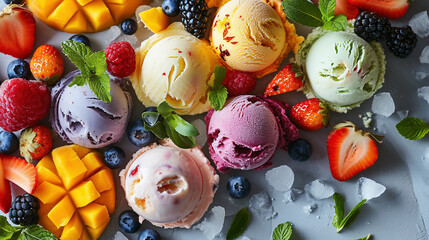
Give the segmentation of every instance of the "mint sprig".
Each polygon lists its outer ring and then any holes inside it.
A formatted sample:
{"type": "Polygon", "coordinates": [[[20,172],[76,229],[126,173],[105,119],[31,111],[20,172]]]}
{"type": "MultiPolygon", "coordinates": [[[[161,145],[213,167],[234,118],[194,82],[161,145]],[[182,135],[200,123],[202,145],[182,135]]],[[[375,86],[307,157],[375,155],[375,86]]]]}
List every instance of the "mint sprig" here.
{"type": "Polygon", "coordinates": [[[369,240],[371,238],[371,234],[366,235],[368,236],[361,238],[355,240],[369,240]]]}
{"type": "Polygon", "coordinates": [[[15,227],[9,224],[5,216],[0,216],[0,239],[8,239],[31,240],[56,240],[57,238],[50,232],[37,225],[31,225],[23,227],[19,226],[15,227]]]}
{"type": "Polygon", "coordinates": [[[422,139],[425,135],[429,133],[429,124],[424,121],[414,117],[407,117],[400,121],[396,126],[396,128],[399,133],[400,134],[407,139],[412,140],[417,140],[422,139]]]}
{"type": "Polygon", "coordinates": [[[141,115],[143,120],[145,129],[155,134],[158,138],[162,139],[168,137],[180,148],[191,148],[196,146],[195,136],[198,136],[199,134],[198,130],[191,124],[185,120],[181,117],[174,113],[174,108],[168,105],[167,101],[163,101],[157,108],[157,112],[145,112],[141,115]]]}
{"type": "Polygon", "coordinates": [[[110,76],[106,73],[107,67],[107,63],[104,51],[94,52],[88,47],[84,44],[76,41],[68,40],[62,43],[62,50],[63,52],[81,72],[81,75],[76,76],[68,86],[70,87],[75,85],[82,86],[87,83],[96,96],[101,100],[105,102],[111,102],[110,87],[110,76]]]}
{"type": "Polygon", "coordinates": [[[334,209],[335,207],[335,215],[332,223],[335,228],[337,229],[337,233],[341,232],[343,229],[347,227],[353,222],[360,212],[361,209],[367,200],[365,199],[360,202],[348,213],[346,217],[343,218],[344,214],[344,201],[340,194],[336,193],[334,193],[333,197],[335,204],[334,209]]]}
{"type": "Polygon", "coordinates": [[[237,238],[244,233],[250,222],[251,216],[249,211],[247,207],[244,208],[238,211],[230,227],[227,232],[226,239],[227,240],[232,240],[237,238]]]}
{"type": "Polygon", "coordinates": [[[227,99],[228,93],[226,87],[222,85],[222,83],[224,79],[226,74],[226,70],[225,68],[220,66],[216,66],[214,72],[214,83],[209,92],[209,101],[211,106],[217,111],[222,109],[227,99]]]}
{"type": "Polygon", "coordinates": [[[336,31],[345,31],[347,24],[347,17],[341,14],[336,17],[334,12],[336,4],[336,0],[319,0],[319,7],[312,3],[306,0],[282,0],[282,5],[287,17],[291,20],[306,26],[313,27],[322,27],[327,30],[336,31]]]}
{"type": "Polygon", "coordinates": [[[286,223],[279,224],[274,230],[272,236],[273,240],[288,240],[291,238],[293,230],[290,222],[284,222],[286,223]]]}

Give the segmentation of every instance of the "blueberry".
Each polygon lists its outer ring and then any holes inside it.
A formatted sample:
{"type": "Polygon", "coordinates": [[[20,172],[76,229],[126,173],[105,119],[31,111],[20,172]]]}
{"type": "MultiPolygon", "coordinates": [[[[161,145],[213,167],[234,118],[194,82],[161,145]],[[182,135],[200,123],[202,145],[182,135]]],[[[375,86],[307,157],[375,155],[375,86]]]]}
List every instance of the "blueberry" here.
{"type": "Polygon", "coordinates": [[[22,2],[22,0],[5,0],[3,1],[7,4],[21,4],[22,2]]]}
{"type": "Polygon", "coordinates": [[[31,73],[29,63],[24,60],[20,59],[16,59],[9,63],[7,70],[9,79],[18,78],[27,79],[31,78],[31,73]]]}
{"type": "Polygon", "coordinates": [[[297,139],[289,144],[288,148],[288,152],[290,156],[293,160],[300,161],[305,161],[309,159],[312,154],[312,147],[310,143],[307,140],[303,139],[297,139]]]}
{"type": "Polygon", "coordinates": [[[164,0],[162,3],[162,9],[165,15],[170,16],[168,17],[173,17],[177,16],[180,12],[179,7],[180,0],[164,0]]]}
{"type": "Polygon", "coordinates": [[[125,210],[119,215],[118,219],[119,225],[124,232],[127,233],[134,233],[138,231],[141,225],[141,224],[139,221],[139,217],[134,211],[130,210],[125,210]]]}
{"type": "Polygon", "coordinates": [[[133,35],[137,30],[137,24],[135,20],[128,18],[130,19],[125,19],[121,24],[121,28],[122,32],[126,35],[133,35]]]}
{"type": "Polygon", "coordinates": [[[104,161],[107,166],[112,169],[116,169],[125,167],[126,163],[125,154],[123,150],[120,148],[115,146],[107,149],[104,153],[104,161]]]}
{"type": "Polygon", "coordinates": [[[227,189],[231,197],[235,198],[236,199],[241,199],[246,197],[250,192],[250,183],[245,177],[239,176],[232,176],[228,181],[227,185],[227,189]]]}
{"type": "Polygon", "coordinates": [[[19,146],[19,141],[15,134],[9,132],[3,131],[1,132],[0,133],[0,153],[7,154],[11,154],[18,150],[19,146]]]}
{"type": "Polygon", "coordinates": [[[84,35],[80,34],[76,35],[74,35],[69,38],[69,40],[77,41],[82,43],[89,47],[91,47],[90,41],[89,38],[84,35]]]}
{"type": "Polygon", "coordinates": [[[139,147],[143,147],[147,146],[151,144],[157,140],[156,136],[151,132],[146,130],[144,127],[143,119],[142,121],[141,119],[130,123],[127,128],[127,132],[128,138],[132,144],[133,144],[139,147]]]}
{"type": "Polygon", "coordinates": [[[160,240],[161,238],[158,232],[154,230],[150,229],[145,229],[145,230],[141,232],[138,238],[138,240],[160,240]]]}

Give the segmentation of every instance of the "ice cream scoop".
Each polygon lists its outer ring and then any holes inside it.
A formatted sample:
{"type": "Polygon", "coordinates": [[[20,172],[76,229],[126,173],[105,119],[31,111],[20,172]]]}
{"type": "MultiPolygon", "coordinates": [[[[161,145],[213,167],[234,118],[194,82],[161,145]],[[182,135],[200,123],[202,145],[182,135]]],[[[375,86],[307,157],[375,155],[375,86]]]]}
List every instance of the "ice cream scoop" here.
{"type": "Polygon", "coordinates": [[[140,48],[136,53],[136,70],[130,77],[137,96],[142,103],[146,106],[158,106],[161,102],[166,101],[171,106],[176,109],[176,113],[181,114],[197,114],[208,111],[210,107],[207,94],[214,77],[213,72],[216,65],[220,65],[217,56],[206,41],[198,39],[185,30],[182,23],[177,22],[172,24],[166,29],[154,35],[142,43],[140,48]]]}
{"type": "Polygon", "coordinates": [[[80,86],[75,85],[70,87],[68,85],[80,71],[73,71],[60,80],[51,92],[52,101],[50,119],[53,128],[66,142],[75,144],[89,148],[100,148],[119,141],[125,131],[131,113],[132,101],[130,93],[123,90],[117,83],[112,80],[110,82],[112,101],[108,103],[101,101],[94,93],[87,84],[80,86]]]}
{"type": "Polygon", "coordinates": [[[207,127],[207,134],[210,154],[220,172],[225,172],[231,169],[251,170],[271,166],[270,160],[274,154],[275,150],[281,148],[286,150],[290,142],[298,138],[298,129],[291,123],[286,115],[285,106],[280,102],[262,97],[249,95],[245,95],[236,97],[226,104],[222,110],[218,111],[210,110],[205,118],[207,127]]]}
{"type": "Polygon", "coordinates": [[[132,208],[141,218],[141,221],[145,219],[157,226],[168,228],[180,227],[185,228],[189,228],[201,218],[213,200],[214,194],[217,189],[219,181],[219,177],[198,146],[190,149],[184,149],[178,148],[169,138],[161,141],[159,145],[155,143],[147,147],[141,149],[136,153],[125,169],[121,171],[120,175],[122,187],[124,188],[126,197],[129,204],[132,208]]]}
{"type": "Polygon", "coordinates": [[[292,24],[281,18],[271,6],[265,2],[260,0],[231,0],[220,8],[214,20],[211,33],[212,44],[218,54],[230,68],[242,71],[255,73],[256,77],[261,77],[276,70],[279,66],[282,60],[288,55],[291,50],[297,50],[303,38],[296,35],[295,29],[292,24]]]}
{"type": "Polygon", "coordinates": [[[375,42],[369,43],[354,34],[352,28],[342,32],[332,32],[317,28],[307,38],[297,56],[297,64],[301,66],[306,74],[307,78],[305,82],[305,92],[308,98],[316,97],[325,102],[331,110],[339,112],[346,112],[354,107],[358,106],[365,100],[371,97],[382,85],[384,81],[385,67],[385,56],[380,44],[375,42]]]}

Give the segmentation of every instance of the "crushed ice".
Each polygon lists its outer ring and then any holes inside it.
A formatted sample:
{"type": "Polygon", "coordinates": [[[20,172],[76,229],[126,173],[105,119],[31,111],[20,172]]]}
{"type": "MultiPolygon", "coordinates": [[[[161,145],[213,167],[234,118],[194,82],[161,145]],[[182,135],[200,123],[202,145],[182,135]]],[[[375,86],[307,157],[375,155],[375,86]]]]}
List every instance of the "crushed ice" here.
{"type": "Polygon", "coordinates": [[[289,190],[292,186],[294,181],[294,174],[291,168],[286,165],[283,165],[276,168],[270,169],[272,170],[267,171],[265,177],[269,184],[277,191],[285,191],[289,190]]]}
{"type": "Polygon", "coordinates": [[[275,212],[272,205],[272,201],[268,194],[266,192],[262,192],[252,196],[249,202],[249,210],[251,211],[252,215],[257,217],[263,220],[268,220],[272,218],[277,215],[277,212],[275,212]]]}
{"type": "Polygon", "coordinates": [[[192,228],[202,231],[205,236],[208,240],[212,240],[213,239],[218,235],[219,235],[222,230],[224,224],[225,216],[225,209],[220,206],[216,206],[212,208],[207,217],[205,217],[203,221],[197,225],[192,228]]]}
{"type": "Polygon", "coordinates": [[[384,193],[386,189],[386,187],[378,183],[373,180],[363,177],[361,177],[358,181],[358,195],[361,199],[365,199],[369,200],[378,197],[384,193]]]}
{"type": "Polygon", "coordinates": [[[423,11],[414,15],[409,22],[409,25],[412,29],[420,38],[424,38],[428,36],[429,36],[429,19],[427,11],[423,11]]]}
{"type": "Polygon", "coordinates": [[[427,101],[429,105],[429,86],[424,86],[426,87],[422,87],[418,89],[418,97],[420,97],[427,101]]]}
{"type": "Polygon", "coordinates": [[[334,193],[334,189],[330,186],[322,182],[322,181],[318,179],[305,185],[304,190],[306,194],[306,195],[310,197],[310,199],[320,200],[325,199],[331,197],[334,193]]]}
{"type": "Polygon", "coordinates": [[[375,95],[373,99],[372,106],[372,111],[376,114],[388,117],[394,113],[395,109],[395,104],[389,92],[383,92],[375,95]]]}

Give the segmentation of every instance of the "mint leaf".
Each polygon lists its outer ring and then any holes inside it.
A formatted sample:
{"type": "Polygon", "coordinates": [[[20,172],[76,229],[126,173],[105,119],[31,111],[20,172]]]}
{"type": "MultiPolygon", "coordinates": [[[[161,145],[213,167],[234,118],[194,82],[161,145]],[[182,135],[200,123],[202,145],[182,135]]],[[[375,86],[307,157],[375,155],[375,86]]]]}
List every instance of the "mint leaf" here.
{"type": "Polygon", "coordinates": [[[92,53],[91,49],[84,44],[80,42],[76,41],[68,40],[63,42],[62,43],[62,50],[64,54],[68,57],[77,68],[81,71],[82,75],[86,77],[91,75],[91,72],[85,59],[86,56],[92,54],[92,53]]]}
{"type": "Polygon", "coordinates": [[[333,197],[335,204],[334,209],[335,207],[335,215],[332,222],[333,226],[337,228],[337,229],[340,228],[342,219],[343,219],[344,215],[344,203],[343,199],[340,194],[336,193],[334,193],[333,197]]]}
{"type": "Polygon", "coordinates": [[[15,228],[16,227],[11,226],[7,220],[7,218],[3,216],[0,216],[0,239],[10,239],[13,235],[14,233],[19,231],[19,229],[15,228]]]}
{"type": "Polygon", "coordinates": [[[164,119],[163,123],[164,123],[165,128],[166,132],[169,137],[178,147],[186,149],[189,148],[196,146],[196,141],[194,137],[187,137],[180,134],[164,119]]]}
{"type": "Polygon", "coordinates": [[[292,229],[292,225],[289,223],[291,222],[286,222],[282,224],[280,224],[274,229],[273,234],[272,236],[273,240],[288,240],[291,238],[293,230],[292,229]]]}
{"type": "Polygon", "coordinates": [[[107,60],[104,51],[100,51],[98,52],[92,53],[84,57],[91,70],[92,74],[99,75],[101,75],[105,73],[107,68],[107,60]]]}
{"type": "Polygon", "coordinates": [[[361,238],[355,240],[369,240],[371,238],[371,234],[366,235],[368,236],[361,238]]]}
{"type": "Polygon", "coordinates": [[[166,101],[161,102],[157,108],[158,113],[159,113],[164,117],[165,117],[172,113],[173,111],[174,113],[174,108],[173,108],[170,106],[169,105],[166,101]]]}
{"type": "Polygon", "coordinates": [[[209,96],[209,101],[211,106],[217,111],[222,109],[225,103],[228,96],[228,93],[226,87],[222,85],[222,83],[226,75],[226,70],[225,68],[220,66],[216,66],[214,72],[214,83],[210,90],[208,94],[209,96]]]}
{"type": "Polygon", "coordinates": [[[230,228],[229,228],[226,236],[226,240],[232,240],[237,238],[241,235],[242,235],[248,226],[251,218],[250,213],[247,207],[245,207],[237,212],[236,216],[235,216],[233,221],[231,224],[230,228]]]}
{"type": "Polygon", "coordinates": [[[337,229],[337,232],[339,232],[346,227],[347,227],[353,222],[360,212],[361,209],[364,204],[364,203],[368,200],[364,199],[353,208],[349,213],[342,221],[340,226],[341,227],[337,229]]]}
{"type": "Polygon", "coordinates": [[[214,84],[213,88],[218,88],[222,86],[223,86],[222,83],[226,75],[226,69],[223,67],[216,65],[214,71],[214,84]]]}
{"type": "Polygon", "coordinates": [[[429,133],[429,127],[428,123],[424,122],[424,121],[417,118],[412,117],[408,117],[400,121],[396,126],[396,128],[400,135],[401,135],[405,138],[411,140],[418,140],[422,138],[427,134],[429,133]]]}
{"type": "Polygon", "coordinates": [[[300,24],[311,27],[316,27],[321,26],[325,23],[322,18],[322,14],[318,7],[314,4],[305,0],[283,0],[282,5],[287,17],[291,20],[300,24]]]}
{"type": "Polygon", "coordinates": [[[101,75],[94,75],[90,77],[88,82],[89,86],[91,89],[99,99],[103,101],[108,103],[111,102],[110,85],[110,79],[109,74],[105,73],[101,75]]]}
{"type": "Polygon", "coordinates": [[[336,16],[335,15],[334,11],[336,4],[336,0],[320,0],[319,3],[319,9],[322,15],[322,18],[324,22],[327,22],[336,16]]]}
{"type": "Polygon", "coordinates": [[[70,87],[71,87],[75,85],[79,86],[83,86],[87,81],[87,78],[80,75],[78,75],[67,85],[70,87]]]}
{"type": "Polygon", "coordinates": [[[40,226],[36,225],[31,225],[22,230],[22,231],[18,238],[18,240],[56,240],[57,238],[50,232],[44,229],[40,226]]]}
{"type": "Polygon", "coordinates": [[[334,31],[343,31],[346,29],[347,25],[347,18],[346,16],[341,14],[341,15],[336,16],[331,20],[325,23],[323,26],[324,29],[334,31]]]}
{"type": "Polygon", "coordinates": [[[182,118],[176,114],[171,114],[165,118],[174,129],[176,131],[180,134],[187,137],[191,137],[198,136],[199,134],[198,130],[191,124],[186,121],[182,118]]]}

